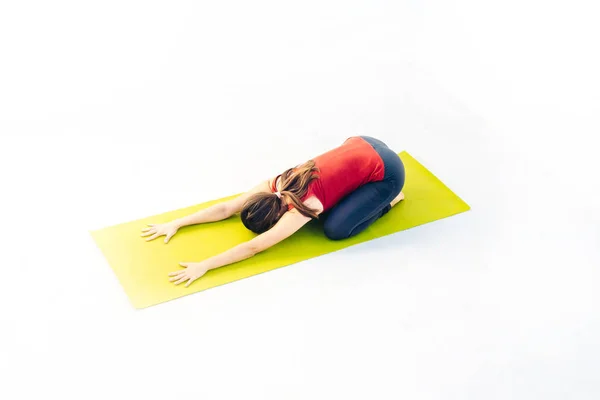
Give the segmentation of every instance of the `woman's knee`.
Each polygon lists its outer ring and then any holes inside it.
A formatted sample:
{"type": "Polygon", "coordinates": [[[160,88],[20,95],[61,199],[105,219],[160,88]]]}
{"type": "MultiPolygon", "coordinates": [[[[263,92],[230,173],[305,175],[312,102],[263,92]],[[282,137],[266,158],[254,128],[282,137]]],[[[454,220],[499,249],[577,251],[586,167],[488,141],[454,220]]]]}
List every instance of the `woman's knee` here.
{"type": "Polygon", "coordinates": [[[326,237],[332,240],[340,240],[348,238],[351,235],[347,228],[338,223],[335,223],[335,221],[326,220],[324,227],[324,232],[326,237]]]}
{"type": "Polygon", "coordinates": [[[394,188],[399,193],[402,189],[405,183],[405,168],[403,163],[399,156],[390,150],[388,153],[383,156],[386,170],[385,179],[393,184],[394,188]]]}

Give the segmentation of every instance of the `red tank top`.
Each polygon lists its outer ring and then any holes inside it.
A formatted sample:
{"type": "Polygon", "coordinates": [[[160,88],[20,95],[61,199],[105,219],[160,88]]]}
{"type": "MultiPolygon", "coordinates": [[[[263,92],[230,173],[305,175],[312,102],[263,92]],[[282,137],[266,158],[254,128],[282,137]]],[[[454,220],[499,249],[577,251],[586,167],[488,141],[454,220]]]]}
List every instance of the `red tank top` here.
{"type": "MultiPolygon", "coordinates": [[[[303,201],[312,196],[316,197],[323,205],[325,211],[337,204],[341,199],[366,183],[383,180],[385,171],[383,160],[370,144],[360,137],[351,137],[340,146],[320,155],[313,159],[319,170],[318,174],[319,178],[312,181],[306,194],[302,199],[303,201]]],[[[272,192],[276,192],[276,185],[279,175],[273,179],[271,188],[272,192]]],[[[294,207],[290,204],[289,209],[294,207]]]]}

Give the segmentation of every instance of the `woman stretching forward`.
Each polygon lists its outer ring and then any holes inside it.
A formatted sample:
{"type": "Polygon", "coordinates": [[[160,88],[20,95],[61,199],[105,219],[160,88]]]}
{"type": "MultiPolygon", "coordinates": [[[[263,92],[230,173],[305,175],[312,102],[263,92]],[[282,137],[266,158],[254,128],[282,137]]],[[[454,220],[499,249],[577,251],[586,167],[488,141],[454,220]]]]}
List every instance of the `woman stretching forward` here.
{"type": "Polygon", "coordinates": [[[179,284],[186,281],[186,287],[210,270],[246,259],[274,245],[290,236],[313,218],[324,218],[324,235],[333,240],[341,240],[356,235],[389,211],[391,207],[404,198],[402,190],[405,180],[404,166],[398,155],[379,140],[368,136],[356,136],[346,140],[342,145],[260,184],[251,190],[231,200],[211,206],[186,217],[162,224],[151,224],[143,230],[142,236],[148,236],[147,241],[165,235],[165,244],[183,226],[216,221],[228,218],[239,211],[244,226],[259,235],[249,241],[236,246],[220,254],[196,263],[180,263],[185,269],[170,273],[170,281],[179,284]]]}

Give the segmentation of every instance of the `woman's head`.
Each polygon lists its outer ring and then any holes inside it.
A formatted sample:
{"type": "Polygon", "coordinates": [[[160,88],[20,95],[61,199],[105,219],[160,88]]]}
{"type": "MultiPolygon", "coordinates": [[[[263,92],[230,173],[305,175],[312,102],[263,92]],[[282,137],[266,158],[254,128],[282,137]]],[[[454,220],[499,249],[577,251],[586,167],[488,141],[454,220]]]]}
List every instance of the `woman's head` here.
{"type": "Polygon", "coordinates": [[[286,170],[281,176],[281,189],[279,195],[275,193],[256,193],[248,199],[242,209],[240,214],[243,224],[250,230],[256,233],[262,233],[267,231],[277,223],[281,217],[288,209],[288,205],[293,205],[302,215],[312,218],[317,218],[316,211],[303,204],[302,199],[307,192],[309,184],[318,178],[316,164],[312,160],[296,168],[286,170]]]}

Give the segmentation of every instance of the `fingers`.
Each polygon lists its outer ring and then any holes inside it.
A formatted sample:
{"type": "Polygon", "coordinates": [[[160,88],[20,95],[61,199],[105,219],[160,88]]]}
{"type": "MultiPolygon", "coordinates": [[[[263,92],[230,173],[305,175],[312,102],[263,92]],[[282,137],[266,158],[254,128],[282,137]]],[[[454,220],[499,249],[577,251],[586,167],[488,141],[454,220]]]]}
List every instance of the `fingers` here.
{"type": "Polygon", "coordinates": [[[187,276],[184,276],[182,277],[178,280],[173,283],[176,285],[178,285],[183,282],[189,279],[191,279],[191,278],[187,276]]]}
{"type": "Polygon", "coordinates": [[[185,285],[185,287],[187,287],[193,282],[197,279],[199,278],[197,277],[192,277],[194,278],[190,278],[188,282],[185,285]]]}
{"type": "MultiPolygon", "coordinates": [[[[169,276],[177,276],[183,274],[185,274],[187,270],[183,269],[183,270],[176,271],[169,273],[169,276]]],[[[189,263],[180,262],[179,264],[184,267],[187,267],[189,263]]]]}
{"type": "Polygon", "coordinates": [[[151,230],[156,229],[155,226],[155,224],[147,224],[148,227],[147,227],[141,230],[144,232],[151,230]]]}
{"type": "Polygon", "coordinates": [[[156,230],[153,228],[149,228],[150,230],[145,232],[141,234],[142,237],[151,235],[152,234],[156,233],[156,230]]]}
{"type": "MultiPolygon", "coordinates": [[[[165,233],[156,231],[156,228],[147,228],[142,231],[143,233],[139,236],[146,237],[152,235],[154,235],[146,240],[152,240],[159,236],[165,235],[165,233]]],[[[165,238],[164,243],[168,243],[170,239],[174,236],[174,233],[168,233],[165,238]]]]}
{"type": "Polygon", "coordinates": [[[172,272],[168,274],[171,278],[168,280],[176,285],[178,285],[186,281],[185,287],[187,287],[196,280],[203,275],[205,271],[203,271],[199,275],[194,267],[188,268],[191,264],[195,263],[183,262],[178,263],[183,267],[187,268],[179,271],[172,272]]]}
{"type": "Polygon", "coordinates": [[[185,269],[181,269],[178,271],[176,271],[169,273],[169,276],[175,276],[183,274],[188,270],[185,269]]]}
{"type": "Polygon", "coordinates": [[[161,235],[158,233],[153,233],[155,234],[150,237],[146,239],[146,241],[150,241],[153,240],[159,236],[161,235]]]}
{"type": "Polygon", "coordinates": [[[156,227],[155,229],[156,224],[147,224],[147,227],[142,229],[142,232],[156,232],[156,227]]]}
{"type": "Polygon", "coordinates": [[[168,280],[171,281],[171,282],[179,280],[186,276],[186,274],[182,274],[172,275],[170,273],[170,276],[174,276],[168,280]]]}
{"type": "Polygon", "coordinates": [[[170,276],[178,275],[186,273],[187,270],[186,269],[182,269],[182,270],[175,271],[170,273],[170,276]]]}

